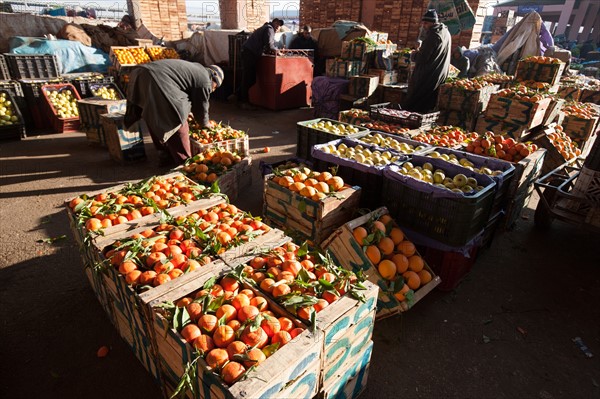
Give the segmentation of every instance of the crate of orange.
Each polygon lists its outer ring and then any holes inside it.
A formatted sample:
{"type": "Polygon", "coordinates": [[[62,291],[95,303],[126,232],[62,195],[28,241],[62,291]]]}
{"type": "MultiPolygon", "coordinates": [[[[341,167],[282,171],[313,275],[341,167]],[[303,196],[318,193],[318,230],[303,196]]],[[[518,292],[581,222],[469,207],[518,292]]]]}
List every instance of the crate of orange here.
{"type": "Polygon", "coordinates": [[[154,335],[156,342],[159,363],[168,396],[182,395],[189,398],[214,398],[271,397],[299,398],[312,397],[317,394],[320,381],[322,336],[317,332],[313,332],[302,322],[272,300],[231,274],[231,269],[213,269],[169,292],[152,302],[154,335]]]}
{"type": "Polygon", "coordinates": [[[282,228],[291,230],[303,240],[310,240],[316,245],[326,238],[337,228],[348,221],[359,206],[361,193],[360,187],[352,187],[345,183],[343,179],[328,172],[317,172],[307,168],[295,168],[276,172],[265,177],[264,187],[263,216],[272,224],[282,228]]]}
{"type": "MultiPolygon", "coordinates": [[[[290,242],[260,253],[252,253],[230,265],[249,282],[307,324],[314,328],[322,337],[321,361],[322,365],[322,397],[331,397],[343,387],[351,383],[352,377],[359,372],[364,371],[362,366],[369,363],[372,344],[372,335],[375,318],[375,310],[379,288],[368,281],[361,281],[363,277],[335,263],[328,252],[309,251],[306,243],[300,246],[290,242]]],[[[358,391],[366,384],[366,377],[358,391]]]]}
{"type": "Polygon", "coordinates": [[[440,280],[422,258],[411,241],[406,238],[402,230],[389,214],[387,208],[382,207],[376,210],[351,221],[337,230],[322,244],[323,248],[331,252],[334,260],[347,269],[364,273],[371,282],[380,287],[377,303],[377,319],[388,317],[408,310],[439,284],[440,280]]]}
{"type": "Polygon", "coordinates": [[[485,112],[485,118],[502,121],[523,126],[530,129],[543,123],[546,112],[550,104],[552,99],[543,93],[522,85],[517,87],[509,89],[503,89],[496,93],[492,94],[485,112]]]}
{"type": "Polygon", "coordinates": [[[216,183],[218,184],[220,192],[227,195],[230,201],[235,201],[239,194],[239,192],[250,185],[252,180],[251,171],[251,157],[243,157],[236,152],[232,152],[224,149],[215,148],[213,149],[208,149],[188,159],[180,169],[187,176],[200,184],[209,185],[216,183]]]}
{"type": "Polygon", "coordinates": [[[124,67],[132,67],[141,64],[147,63],[152,61],[143,46],[111,46],[109,54],[109,59],[116,70],[119,70],[124,67]]]}
{"type": "Polygon", "coordinates": [[[516,81],[535,81],[544,83],[548,83],[553,86],[558,83],[566,65],[565,63],[556,58],[541,56],[531,56],[518,61],[515,77],[516,81]]]}
{"type": "Polygon", "coordinates": [[[125,233],[94,237],[93,244],[97,258],[92,267],[104,288],[109,301],[113,303],[115,324],[121,335],[130,345],[142,363],[155,375],[156,366],[156,349],[152,342],[151,315],[150,302],[190,280],[194,279],[206,265],[221,269],[225,264],[216,257],[229,253],[245,252],[284,235],[282,232],[272,229],[219,198],[206,203],[196,203],[189,205],[185,213],[146,225],[125,233]]]}
{"type": "Polygon", "coordinates": [[[572,102],[563,107],[559,120],[564,132],[582,149],[586,143],[597,128],[600,114],[600,106],[589,103],[572,102]]]}
{"type": "Polygon", "coordinates": [[[527,139],[536,145],[546,150],[546,153],[541,171],[541,176],[546,174],[562,165],[566,162],[574,159],[582,155],[582,151],[579,147],[564,130],[563,126],[557,125],[552,125],[544,128],[533,133],[527,139]]]}
{"type": "Polygon", "coordinates": [[[190,117],[188,119],[191,147],[193,156],[215,147],[224,149],[232,152],[236,152],[244,157],[249,155],[249,140],[248,136],[244,131],[233,128],[220,122],[213,127],[202,127],[194,118],[190,117]]]}

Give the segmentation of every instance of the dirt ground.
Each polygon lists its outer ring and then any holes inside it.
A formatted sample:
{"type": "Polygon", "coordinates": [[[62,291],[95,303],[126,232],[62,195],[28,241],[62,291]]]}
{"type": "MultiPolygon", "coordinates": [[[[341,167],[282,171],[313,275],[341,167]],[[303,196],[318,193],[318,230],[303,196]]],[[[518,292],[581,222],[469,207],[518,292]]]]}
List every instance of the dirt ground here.
{"type": "MultiPolygon", "coordinates": [[[[573,225],[557,222],[546,232],[534,229],[532,209],[528,209],[512,231],[497,234],[491,248],[480,255],[470,275],[452,292],[433,291],[406,314],[375,323],[374,347],[367,387],[362,398],[600,398],[600,262],[596,246],[600,243],[600,237],[573,225]],[[579,336],[594,356],[589,359],[572,340],[579,336]]],[[[89,145],[83,133],[31,136],[19,142],[0,142],[0,398],[160,398],[162,393],[106,318],[85,277],[78,249],[69,228],[62,201],[78,194],[113,186],[123,181],[141,179],[168,171],[157,167],[156,152],[146,137],[147,161],[125,166],[114,164],[105,149],[89,145]],[[98,358],[95,351],[104,344],[111,348],[107,358],[98,358]],[[66,236],[50,245],[37,240],[66,236]]],[[[274,161],[295,155],[296,121],[311,119],[311,110],[246,112],[222,103],[213,103],[211,117],[250,132],[253,163],[253,185],[235,204],[258,215],[262,208],[262,184],[258,165],[261,160],[274,161]],[[270,154],[259,151],[266,146],[272,147],[270,154]]]]}

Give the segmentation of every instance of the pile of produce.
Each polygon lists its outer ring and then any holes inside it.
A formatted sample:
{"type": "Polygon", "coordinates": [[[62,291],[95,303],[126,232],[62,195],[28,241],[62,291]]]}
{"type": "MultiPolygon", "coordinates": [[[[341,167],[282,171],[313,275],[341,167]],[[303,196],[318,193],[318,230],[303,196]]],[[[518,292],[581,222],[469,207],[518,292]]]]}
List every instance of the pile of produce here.
{"type": "Polygon", "coordinates": [[[209,149],[186,160],[182,169],[184,174],[195,181],[209,184],[213,183],[221,176],[242,160],[242,157],[235,153],[225,150],[209,149]]]}
{"type": "Polygon", "coordinates": [[[92,94],[97,97],[100,97],[104,99],[111,100],[120,100],[121,98],[119,94],[114,88],[105,86],[103,86],[95,90],[92,90],[92,94]]]}
{"type": "Polygon", "coordinates": [[[432,151],[426,155],[432,158],[438,158],[476,172],[490,176],[497,176],[502,174],[504,172],[501,170],[492,170],[489,168],[484,166],[477,168],[471,161],[466,158],[459,158],[454,154],[450,154],[440,153],[437,151],[432,151]]]}
{"type": "Polygon", "coordinates": [[[212,192],[209,188],[192,184],[183,175],[172,177],[154,177],[135,183],[129,183],[117,192],[103,193],[90,197],[84,194],[71,200],[69,206],[76,216],[79,226],[84,225],[88,231],[96,231],[149,215],[162,210],[188,203],[198,199],[210,196],[212,192]]]}
{"type": "Polygon", "coordinates": [[[481,89],[487,86],[493,86],[494,84],[490,82],[484,80],[470,79],[457,79],[455,80],[453,79],[445,82],[446,85],[468,91],[476,91],[481,89]]]}
{"type": "Polygon", "coordinates": [[[12,103],[4,92],[0,92],[0,126],[12,125],[20,122],[20,121],[17,115],[14,107],[12,103]]]}
{"type": "Polygon", "coordinates": [[[522,60],[522,62],[530,63],[547,64],[559,64],[563,62],[559,60],[559,59],[551,57],[539,56],[529,56],[522,60]]]}
{"type": "Polygon", "coordinates": [[[600,111],[599,113],[598,107],[590,103],[573,102],[566,105],[562,108],[562,112],[566,115],[571,116],[575,116],[584,119],[592,119],[600,116],[600,111]]]}
{"type": "Polygon", "coordinates": [[[457,193],[472,194],[481,191],[484,187],[479,185],[476,179],[472,177],[468,177],[462,173],[456,174],[451,177],[447,172],[442,169],[435,169],[431,163],[425,163],[421,166],[415,166],[410,162],[404,162],[398,172],[401,174],[429,183],[437,187],[446,189],[457,193]]]}
{"type": "Polygon", "coordinates": [[[350,125],[348,124],[338,123],[334,121],[324,120],[319,121],[311,123],[306,127],[314,129],[341,136],[345,136],[350,135],[357,133],[361,131],[357,126],[350,125]]]}
{"type": "Polygon", "coordinates": [[[162,307],[162,311],[173,326],[204,360],[212,372],[218,374],[227,385],[232,385],[251,369],[257,367],[274,353],[304,331],[305,327],[284,316],[277,317],[265,297],[246,287],[234,276],[228,275],[215,282],[215,278],[208,280],[202,288],[182,298],[175,303],[165,303],[162,307]]]}
{"type": "Polygon", "coordinates": [[[492,74],[488,74],[473,78],[473,80],[482,81],[494,84],[502,84],[510,82],[514,80],[514,76],[510,75],[507,75],[499,73],[490,73],[492,74]]]}
{"type": "Polygon", "coordinates": [[[493,132],[489,131],[469,142],[466,147],[466,151],[472,153],[479,155],[484,155],[500,159],[511,162],[518,162],[537,150],[538,146],[532,143],[517,143],[514,139],[499,135],[495,135],[493,132]]]}
{"type": "MultiPolygon", "coordinates": [[[[537,90],[531,88],[523,85],[519,85],[512,88],[503,89],[497,92],[496,94],[501,97],[509,98],[521,101],[534,103],[539,101],[546,97],[545,95],[537,90]]],[[[545,83],[537,82],[542,85],[545,83]]]]}
{"type": "Polygon", "coordinates": [[[51,104],[57,116],[62,119],[71,118],[75,118],[79,116],[79,113],[77,105],[77,98],[70,89],[55,90],[49,89],[44,89],[46,93],[47,97],[51,104]]]}
{"type": "Polygon", "coordinates": [[[473,132],[468,133],[460,127],[450,126],[440,126],[421,132],[410,138],[413,140],[422,142],[433,145],[452,148],[465,144],[470,140],[474,140],[479,136],[477,133],[473,132]]]}
{"type": "Polygon", "coordinates": [[[145,48],[147,52],[153,61],[164,59],[179,59],[179,55],[175,49],[171,48],[167,48],[155,46],[145,48]]]}
{"type": "Polygon", "coordinates": [[[563,130],[562,126],[559,125],[554,127],[554,131],[547,134],[549,139],[553,145],[559,152],[565,160],[570,160],[575,158],[581,155],[581,149],[577,147],[577,145],[563,130]]]}
{"type": "Polygon", "coordinates": [[[245,279],[256,285],[266,294],[272,297],[289,311],[304,320],[314,325],[315,315],[347,293],[351,293],[355,298],[361,298],[360,291],[363,288],[358,277],[352,272],[334,264],[330,257],[319,252],[309,252],[305,244],[301,247],[291,242],[268,252],[255,257],[246,265],[242,266],[241,271],[245,279]]]}
{"type": "Polygon", "coordinates": [[[222,141],[241,138],[247,135],[245,132],[240,130],[235,129],[225,124],[221,123],[216,124],[215,127],[210,128],[206,127],[201,127],[200,124],[191,117],[189,117],[188,120],[190,137],[202,144],[207,144],[222,141]]]}
{"type": "Polygon", "coordinates": [[[295,169],[291,169],[276,171],[272,181],[277,184],[312,200],[318,201],[332,195],[346,188],[344,181],[340,176],[334,176],[328,172],[319,172],[313,171],[307,168],[299,168],[295,169]]]}
{"type": "Polygon", "coordinates": [[[409,132],[410,129],[399,125],[386,123],[381,121],[371,121],[360,125],[374,131],[381,131],[387,133],[396,134],[400,135],[409,132]]]}
{"type": "Polygon", "coordinates": [[[353,235],[358,244],[362,246],[364,252],[383,278],[391,282],[389,291],[393,292],[397,300],[402,302],[406,300],[410,301],[415,291],[432,280],[432,275],[425,267],[425,263],[417,252],[414,244],[406,238],[403,232],[395,223],[389,215],[383,215],[377,220],[370,220],[365,225],[357,227],[353,230],[353,235]]]}
{"type": "Polygon", "coordinates": [[[404,142],[398,140],[393,137],[385,136],[376,132],[374,132],[366,136],[359,138],[358,140],[363,142],[369,144],[384,148],[389,149],[406,154],[411,154],[415,152],[415,151],[419,151],[425,148],[424,146],[414,146],[408,143],[404,142]]]}
{"type": "Polygon", "coordinates": [[[130,48],[113,48],[112,50],[117,59],[120,64],[124,65],[137,64],[141,64],[151,62],[150,57],[142,47],[132,47],[130,48]]]}
{"type": "Polygon", "coordinates": [[[370,166],[383,166],[398,161],[401,157],[397,154],[390,151],[382,151],[374,150],[372,151],[360,144],[353,147],[348,146],[344,143],[339,143],[336,147],[332,144],[321,147],[323,152],[332,154],[346,159],[350,159],[362,164],[370,166]]]}

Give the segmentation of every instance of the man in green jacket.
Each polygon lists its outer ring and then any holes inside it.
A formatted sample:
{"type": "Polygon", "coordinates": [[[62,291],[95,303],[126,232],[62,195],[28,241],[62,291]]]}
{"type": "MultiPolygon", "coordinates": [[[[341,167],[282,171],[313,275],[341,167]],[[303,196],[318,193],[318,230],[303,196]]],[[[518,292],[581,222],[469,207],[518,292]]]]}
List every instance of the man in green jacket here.
{"type": "Polygon", "coordinates": [[[129,127],[142,118],[146,123],[153,141],[159,151],[160,163],[166,165],[170,161],[180,165],[191,156],[191,148],[187,118],[191,111],[198,122],[204,127],[212,127],[209,118],[209,101],[211,93],[222,84],[224,76],[222,69],[215,65],[205,67],[200,64],[176,59],[166,59],[140,65],[132,71],[127,92],[127,109],[124,121],[125,126],[129,127]]]}
{"type": "Polygon", "coordinates": [[[451,36],[446,26],[438,20],[437,12],[433,9],[429,9],[422,18],[422,26],[425,32],[425,36],[420,48],[414,55],[415,68],[408,85],[408,92],[402,107],[407,110],[422,113],[431,112],[436,106],[439,86],[444,83],[448,75],[451,58],[451,36]]]}

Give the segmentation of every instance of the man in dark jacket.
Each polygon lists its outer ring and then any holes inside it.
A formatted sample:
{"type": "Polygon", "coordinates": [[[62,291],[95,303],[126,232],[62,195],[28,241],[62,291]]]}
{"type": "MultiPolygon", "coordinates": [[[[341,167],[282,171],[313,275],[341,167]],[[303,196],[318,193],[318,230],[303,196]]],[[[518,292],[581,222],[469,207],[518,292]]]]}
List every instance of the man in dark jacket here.
{"type": "Polygon", "coordinates": [[[318,43],[316,39],[312,37],[312,28],[308,25],[304,25],[301,31],[299,31],[295,39],[291,43],[289,49],[304,49],[313,50],[313,60],[315,67],[314,71],[315,76],[318,75],[317,66],[320,60],[318,57],[318,43]]]}
{"type": "Polygon", "coordinates": [[[439,87],[448,77],[451,55],[451,37],[447,28],[444,24],[439,22],[436,10],[431,9],[426,12],[422,19],[422,25],[425,32],[425,36],[420,48],[414,56],[415,68],[412,74],[409,82],[407,95],[403,104],[403,108],[414,112],[425,113],[432,111],[436,104],[439,87]]]}
{"type": "Polygon", "coordinates": [[[205,127],[210,127],[209,114],[209,101],[211,93],[222,84],[224,76],[222,69],[215,65],[205,67],[199,64],[177,59],[167,59],[141,65],[137,67],[132,71],[127,92],[127,109],[124,122],[127,128],[142,118],[146,123],[153,141],[159,151],[161,164],[168,164],[169,159],[179,165],[191,156],[191,151],[187,118],[191,110],[198,123],[205,127]]]}
{"type": "Polygon", "coordinates": [[[248,108],[248,90],[253,86],[256,81],[256,66],[260,58],[263,53],[272,53],[277,54],[277,49],[274,44],[274,35],[284,23],[281,19],[275,18],[270,23],[266,23],[261,27],[255,30],[242,47],[242,79],[239,98],[243,108],[248,108]]]}

